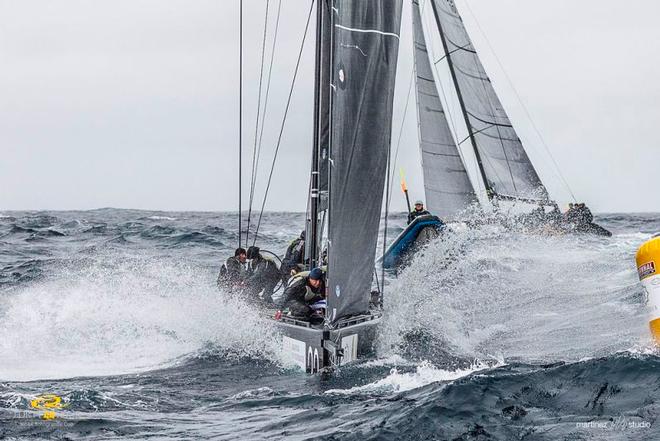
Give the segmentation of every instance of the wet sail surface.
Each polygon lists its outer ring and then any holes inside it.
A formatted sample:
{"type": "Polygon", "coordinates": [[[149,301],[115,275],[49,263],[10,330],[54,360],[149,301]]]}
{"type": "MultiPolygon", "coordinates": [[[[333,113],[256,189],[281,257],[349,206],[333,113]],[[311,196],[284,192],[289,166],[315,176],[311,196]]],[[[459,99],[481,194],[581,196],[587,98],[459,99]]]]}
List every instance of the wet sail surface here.
{"type": "Polygon", "coordinates": [[[419,138],[427,208],[433,213],[444,218],[452,218],[476,201],[476,196],[448,123],[446,114],[439,96],[428,54],[418,1],[414,0],[412,9],[413,17],[415,73],[416,77],[417,111],[419,126],[419,138]]]}
{"type": "Polygon", "coordinates": [[[457,91],[463,102],[466,123],[474,145],[481,160],[481,167],[486,180],[486,187],[495,195],[512,198],[548,201],[548,195],[497,95],[466,30],[453,0],[431,0],[435,17],[456,83],[457,91]]]}
{"type": "Polygon", "coordinates": [[[333,31],[333,88],[330,137],[331,150],[329,229],[328,318],[332,322],[342,317],[367,311],[371,286],[391,131],[393,99],[400,31],[402,0],[370,0],[358,1],[342,0],[334,2],[333,31]]]}

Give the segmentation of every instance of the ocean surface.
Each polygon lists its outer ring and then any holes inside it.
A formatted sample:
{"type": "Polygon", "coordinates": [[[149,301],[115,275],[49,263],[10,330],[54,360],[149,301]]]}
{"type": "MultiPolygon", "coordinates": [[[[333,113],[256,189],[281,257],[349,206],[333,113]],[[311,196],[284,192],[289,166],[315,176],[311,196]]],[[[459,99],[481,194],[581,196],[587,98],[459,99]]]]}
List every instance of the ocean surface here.
{"type": "MultiPolygon", "coordinates": [[[[660,439],[660,358],[649,341],[644,293],[638,282],[634,262],[636,248],[660,228],[660,215],[613,214],[597,216],[597,221],[614,232],[614,237],[565,236],[545,237],[506,232],[495,226],[460,229],[434,242],[396,279],[390,277],[385,292],[386,313],[374,357],[325,376],[304,374],[283,361],[277,331],[249,306],[216,290],[217,268],[237,245],[236,213],[155,212],[102,209],[82,212],[0,212],[0,439],[126,439],[311,440],[577,440],[660,439]],[[54,398],[32,401],[49,393],[61,398],[60,406],[42,408],[54,398]],[[54,419],[41,418],[52,410],[54,419]]],[[[268,213],[257,244],[280,255],[304,225],[303,214],[268,213]]],[[[390,239],[402,230],[405,217],[398,215],[391,220],[390,239]]]]}

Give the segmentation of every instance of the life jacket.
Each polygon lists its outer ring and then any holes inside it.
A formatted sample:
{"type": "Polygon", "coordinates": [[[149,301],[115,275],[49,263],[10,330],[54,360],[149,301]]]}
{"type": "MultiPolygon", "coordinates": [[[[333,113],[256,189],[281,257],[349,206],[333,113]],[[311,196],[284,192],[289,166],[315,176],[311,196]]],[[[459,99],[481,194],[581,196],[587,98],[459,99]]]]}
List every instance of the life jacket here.
{"type": "MultiPolygon", "coordinates": [[[[311,272],[312,271],[308,270],[306,271],[302,271],[297,273],[289,278],[287,282],[287,287],[292,285],[298,280],[303,278],[307,278],[311,272]]],[[[323,265],[319,267],[322,271],[324,276],[326,275],[327,271],[327,265],[323,265]]]]}
{"type": "MultiPolygon", "coordinates": [[[[305,288],[304,301],[308,302],[322,295],[322,292],[317,293],[308,285],[307,280],[311,271],[303,271],[292,276],[289,280],[287,284],[287,288],[291,287],[297,283],[303,283],[305,288]]],[[[325,278],[327,267],[322,265],[321,269],[325,278]]]]}
{"type": "Polygon", "coordinates": [[[260,255],[259,261],[255,263],[254,261],[250,262],[249,268],[248,269],[249,277],[267,277],[280,278],[280,271],[278,266],[274,259],[260,255]]]}

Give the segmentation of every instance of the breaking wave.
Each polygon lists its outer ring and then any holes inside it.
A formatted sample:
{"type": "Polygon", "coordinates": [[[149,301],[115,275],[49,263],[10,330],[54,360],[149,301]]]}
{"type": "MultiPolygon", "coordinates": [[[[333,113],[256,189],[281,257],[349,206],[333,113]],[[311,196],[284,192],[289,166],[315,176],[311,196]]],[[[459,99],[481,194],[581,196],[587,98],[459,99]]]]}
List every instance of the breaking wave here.
{"type": "Polygon", "coordinates": [[[475,229],[458,228],[427,246],[388,288],[384,333],[381,339],[381,353],[400,352],[421,359],[437,360],[445,363],[453,357],[459,360],[494,359],[540,363],[559,361],[575,361],[588,357],[598,357],[649,345],[643,290],[638,283],[634,267],[634,252],[644,234],[620,234],[611,239],[572,235],[547,237],[513,234],[493,225],[475,229]]]}
{"type": "Polygon", "coordinates": [[[0,378],[18,380],[120,374],[161,368],[204,353],[216,353],[226,357],[275,357],[277,344],[276,332],[248,306],[217,291],[207,273],[193,266],[163,258],[109,253],[80,259],[62,265],[46,280],[6,292],[0,301],[0,355],[0,378]]]}

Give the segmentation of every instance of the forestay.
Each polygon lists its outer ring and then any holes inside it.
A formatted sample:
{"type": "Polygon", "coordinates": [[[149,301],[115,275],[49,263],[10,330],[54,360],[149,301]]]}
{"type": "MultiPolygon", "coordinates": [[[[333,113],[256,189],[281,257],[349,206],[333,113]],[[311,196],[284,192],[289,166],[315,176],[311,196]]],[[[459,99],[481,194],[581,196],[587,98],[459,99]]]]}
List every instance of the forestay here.
{"type": "Polygon", "coordinates": [[[332,323],[343,317],[368,311],[375,255],[391,131],[393,99],[400,32],[402,0],[334,0],[333,7],[332,100],[330,126],[330,152],[328,298],[327,322],[332,323]]]}

